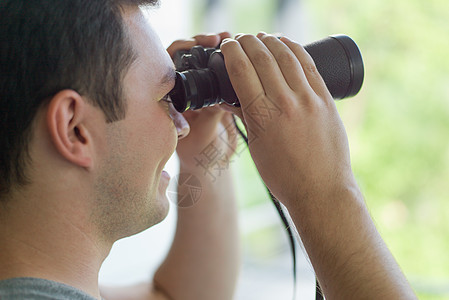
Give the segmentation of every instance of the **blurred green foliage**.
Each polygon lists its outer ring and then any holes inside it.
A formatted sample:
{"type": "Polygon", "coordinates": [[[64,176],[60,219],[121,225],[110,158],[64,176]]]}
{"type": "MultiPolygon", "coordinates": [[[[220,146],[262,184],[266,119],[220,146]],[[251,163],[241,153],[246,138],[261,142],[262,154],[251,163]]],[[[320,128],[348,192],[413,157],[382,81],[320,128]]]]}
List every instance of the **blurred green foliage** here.
{"type": "MultiPolygon", "coordinates": [[[[449,299],[449,87],[449,0],[398,0],[392,1],[370,0],[303,0],[307,18],[307,36],[312,41],[331,34],[344,33],[352,37],[360,47],[365,63],[365,81],[361,92],[355,98],[342,101],[337,105],[346,126],[350,143],[353,168],[377,227],[421,299],[449,299]]],[[[233,31],[255,33],[261,30],[272,31],[273,0],[254,0],[242,1],[232,0],[233,31]]],[[[254,183],[255,172],[247,154],[243,154],[238,165],[240,194],[248,205],[268,200],[260,183],[254,183]]]]}
{"type": "Polygon", "coordinates": [[[367,0],[360,2],[349,0],[332,1],[328,0],[309,1],[307,6],[317,33],[322,35],[341,32],[351,35],[360,46],[366,66],[366,79],[362,92],[354,99],[342,102],[338,105],[343,119],[346,125],[351,146],[353,167],[373,217],[383,237],[416,290],[421,299],[449,299],[449,90],[449,2],[441,0],[403,0],[389,1],[367,0]]]}

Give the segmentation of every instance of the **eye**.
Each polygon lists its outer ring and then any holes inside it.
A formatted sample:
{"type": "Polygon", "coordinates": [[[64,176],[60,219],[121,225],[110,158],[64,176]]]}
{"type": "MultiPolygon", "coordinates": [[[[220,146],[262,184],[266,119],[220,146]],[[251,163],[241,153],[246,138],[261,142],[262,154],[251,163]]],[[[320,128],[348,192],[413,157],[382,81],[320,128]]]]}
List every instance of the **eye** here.
{"type": "Polygon", "coordinates": [[[168,103],[172,103],[172,101],[169,94],[165,95],[162,99],[161,97],[161,101],[167,102],[168,103]]]}

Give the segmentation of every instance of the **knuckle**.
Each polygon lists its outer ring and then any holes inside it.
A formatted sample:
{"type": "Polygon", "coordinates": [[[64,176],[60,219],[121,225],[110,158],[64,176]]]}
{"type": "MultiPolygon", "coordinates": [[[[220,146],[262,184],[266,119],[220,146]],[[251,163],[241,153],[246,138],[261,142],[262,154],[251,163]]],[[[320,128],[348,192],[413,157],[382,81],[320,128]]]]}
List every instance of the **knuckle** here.
{"type": "Polygon", "coordinates": [[[291,95],[283,93],[284,94],[278,94],[280,95],[276,96],[275,102],[280,106],[282,111],[284,111],[292,108],[292,107],[295,103],[292,98],[291,95]]]}
{"type": "Polygon", "coordinates": [[[244,43],[248,41],[256,39],[255,38],[255,36],[248,34],[243,34],[236,37],[236,40],[240,42],[241,43],[243,42],[244,43]]]}
{"type": "Polygon", "coordinates": [[[297,104],[294,94],[287,92],[283,92],[285,93],[280,93],[275,96],[273,96],[269,97],[270,101],[275,105],[273,105],[276,109],[278,114],[281,115],[285,113],[287,117],[288,116],[293,112],[296,110],[297,104]]]}
{"type": "Polygon", "coordinates": [[[278,38],[274,37],[276,36],[270,35],[266,35],[261,38],[261,39],[265,44],[265,42],[270,43],[279,41],[278,40],[278,38]]]}
{"type": "Polygon", "coordinates": [[[251,67],[250,63],[247,59],[243,58],[237,58],[227,62],[227,71],[230,77],[241,77],[246,74],[247,74],[251,67]]]}
{"type": "Polygon", "coordinates": [[[237,41],[230,39],[227,40],[221,44],[220,48],[224,54],[225,53],[228,52],[231,48],[235,48],[233,47],[239,46],[237,41]]]}
{"type": "Polygon", "coordinates": [[[283,65],[292,66],[298,63],[298,61],[296,57],[291,53],[287,52],[281,52],[280,54],[279,52],[277,59],[278,63],[282,64],[283,65]]]}
{"type": "Polygon", "coordinates": [[[315,77],[322,76],[319,73],[317,68],[314,62],[312,62],[314,61],[303,64],[303,70],[309,75],[315,77]]]}
{"type": "Polygon", "coordinates": [[[255,52],[253,57],[254,63],[263,65],[269,63],[271,63],[273,60],[273,56],[265,50],[260,49],[255,52]]]}
{"type": "Polygon", "coordinates": [[[306,93],[303,97],[301,105],[303,110],[309,114],[313,115],[316,114],[320,114],[324,106],[324,104],[321,100],[317,95],[310,93],[306,93]]]}

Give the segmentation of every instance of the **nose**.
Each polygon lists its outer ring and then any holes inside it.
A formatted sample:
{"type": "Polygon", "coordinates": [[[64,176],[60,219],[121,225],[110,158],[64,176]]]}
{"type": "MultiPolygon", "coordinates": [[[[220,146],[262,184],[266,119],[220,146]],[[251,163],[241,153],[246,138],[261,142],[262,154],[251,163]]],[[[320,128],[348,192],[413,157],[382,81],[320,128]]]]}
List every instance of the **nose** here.
{"type": "Polygon", "coordinates": [[[190,131],[190,127],[184,116],[175,109],[172,103],[169,103],[169,113],[175,125],[178,135],[178,139],[182,139],[186,137],[189,133],[190,131]]]}

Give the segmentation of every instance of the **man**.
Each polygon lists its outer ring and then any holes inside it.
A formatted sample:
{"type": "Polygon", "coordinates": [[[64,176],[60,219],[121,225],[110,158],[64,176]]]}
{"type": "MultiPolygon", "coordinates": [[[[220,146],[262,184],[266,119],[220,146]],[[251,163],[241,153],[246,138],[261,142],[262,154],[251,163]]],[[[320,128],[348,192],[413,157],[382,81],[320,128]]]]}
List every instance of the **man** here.
{"type": "Polygon", "coordinates": [[[223,149],[232,143],[217,136],[226,127],[231,138],[231,110],[244,120],[251,141],[250,151],[260,173],[275,196],[287,206],[301,235],[326,296],[330,299],[411,299],[415,297],[406,280],[373,225],[351,171],[346,135],[332,99],[310,58],[301,46],[285,38],[280,41],[261,32],[257,37],[243,34],[231,40],[228,34],[204,36],[174,43],[168,50],[170,54],[197,44],[216,46],[224,39],[221,45],[231,80],[242,105],[242,109],[216,107],[184,114],[188,122],[163,97],[174,87],[174,70],[169,56],[139,10],[139,5],[154,4],[152,0],[81,0],[63,1],[41,0],[5,0],[0,3],[0,30],[2,37],[0,48],[1,153],[0,260],[0,299],[34,298],[39,299],[231,299],[238,274],[238,251],[235,201],[232,197],[232,179],[226,170],[215,181],[205,175],[194,159],[210,142],[223,149]],[[139,232],[163,220],[167,212],[166,190],[169,178],[162,169],[176,148],[181,162],[181,172],[196,175],[202,182],[203,196],[192,208],[179,210],[177,232],[170,252],[150,283],[123,289],[99,289],[97,277],[100,266],[116,240],[139,232]],[[282,117],[274,117],[262,128],[247,114],[251,101],[274,101],[283,112],[282,117]]]}

